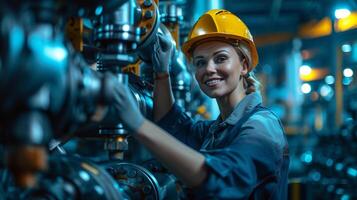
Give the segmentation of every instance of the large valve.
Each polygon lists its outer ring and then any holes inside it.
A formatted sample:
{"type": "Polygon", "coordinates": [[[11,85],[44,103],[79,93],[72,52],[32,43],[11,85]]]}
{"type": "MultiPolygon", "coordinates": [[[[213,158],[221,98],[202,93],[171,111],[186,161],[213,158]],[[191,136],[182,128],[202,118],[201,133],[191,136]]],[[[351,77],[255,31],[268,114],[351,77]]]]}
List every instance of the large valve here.
{"type": "MultiPolygon", "coordinates": [[[[115,110],[111,113],[108,84],[123,82],[128,85],[139,108],[147,118],[151,118],[153,105],[152,94],[152,82],[145,79],[146,75],[141,73],[133,74],[125,70],[128,65],[136,63],[141,52],[155,41],[157,32],[166,29],[160,23],[158,1],[146,0],[99,1],[95,0],[86,1],[78,0],[73,2],[52,0],[48,1],[43,0],[38,2],[1,2],[0,27],[0,47],[8,51],[0,51],[0,140],[1,144],[0,153],[2,160],[0,167],[0,176],[10,178],[1,182],[0,195],[7,199],[120,199],[124,198],[137,199],[161,199],[177,197],[176,178],[167,172],[157,172],[141,163],[153,157],[143,147],[129,137],[126,129],[115,117],[115,110]],[[95,150],[109,152],[109,164],[96,164],[92,161],[68,154],[62,146],[74,138],[78,138],[83,141],[88,138],[95,138],[104,142],[104,149],[95,150]],[[96,59],[95,70],[87,62],[85,51],[80,52],[82,42],[72,45],[67,37],[77,39],[84,31],[78,27],[84,20],[91,25],[91,34],[86,40],[90,41],[96,59]],[[75,28],[66,33],[65,24],[66,20],[75,28]],[[61,155],[55,155],[54,149],[58,149],[61,155]],[[81,21],[75,21],[78,17],[81,21]]],[[[180,63],[174,62],[176,71],[183,72],[184,68],[180,63]]],[[[177,86],[180,90],[188,88],[184,86],[177,86]]],[[[173,78],[174,83],[184,83],[173,78]]]]}

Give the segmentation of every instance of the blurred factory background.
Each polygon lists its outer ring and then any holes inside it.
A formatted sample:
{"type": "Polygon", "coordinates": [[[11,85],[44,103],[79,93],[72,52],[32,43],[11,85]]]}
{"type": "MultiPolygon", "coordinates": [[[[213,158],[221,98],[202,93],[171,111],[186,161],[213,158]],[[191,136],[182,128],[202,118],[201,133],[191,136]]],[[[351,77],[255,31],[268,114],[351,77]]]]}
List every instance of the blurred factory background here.
{"type": "Polygon", "coordinates": [[[120,0],[114,1],[78,0],[43,0],[34,2],[28,1],[1,2],[0,15],[0,135],[1,177],[0,199],[119,199],[127,197],[131,199],[185,199],[184,188],[175,177],[158,164],[145,149],[128,135],[120,123],[97,119],[101,108],[111,105],[101,95],[105,94],[105,84],[112,79],[103,72],[110,71],[129,85],[142,112],[149,118],[152,107],[152,69],[148,61],[146,47],[158,30],[164,32],[177,45],[173,60],[171,78],[176,100],[195,119],[215,119],[219,114],[214,102],[200,92],[190,70],[190,65],[182,55],[180,48],[194,22],[206,11],[215,8],[227,9],[241,18],[248,25],[259,51],[259,63],[255,71],[259,80],[262,84],[261,91],[266,106],[272,109],[281,119],[284,125],[290,148],[289,199],[339,199],[344,200],[357,199],[357,77],[357,2],[353,0],[238,0],[120,0]],[[48,166],[51,170],[43,173],[48,166]]]}
{"type": "Polygon", "coordinates": [[[357,135],[356,118],[357,86],[356,81],[357,59],[357,2],[353,0],[268,0],[212,1],[197,1],[177,1],[178,4],[182,3],[184,19],[182,23],[181,38],[185,37],[193,22],[205,11],[211,8],[216,7],[227,9],[239,16],[248,26],[252,33],[259,52],[260,60],[256,72],[262,84],[261,90],[266,106],[270,107],[282,119],[289,142],[291,159],[289,195],[289,199],[357,199],[357,178],[356,143],[357,135]]]}

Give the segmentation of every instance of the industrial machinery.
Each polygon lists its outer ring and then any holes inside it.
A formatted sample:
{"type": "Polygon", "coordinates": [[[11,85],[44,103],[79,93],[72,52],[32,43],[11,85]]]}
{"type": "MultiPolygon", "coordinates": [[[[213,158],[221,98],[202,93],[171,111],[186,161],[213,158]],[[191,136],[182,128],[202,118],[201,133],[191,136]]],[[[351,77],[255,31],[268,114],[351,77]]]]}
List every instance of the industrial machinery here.
{"type": "MultiPolygon", "coordinates": [[[[84,1],[43,0],[34,2],[1,2],[0,31],[0,45],[2,50],[0,54],[0,154],[1,158],[0,169],[1,182],[0,199],[177,199],[181,195],[177,180],[153,159],[148,151],[131,138],[124,126],[116,116],[115,109],[111,107],[115,84],[121,82],[128,84],[139,108],[146,117],[150,119],[152,110],[152,72],[150,72],[150,58],[145,58],[145,51],[155,40],[158,31],[172,37],[164,25],[160,22],[158,2],[150,0],[84,1]],[[76,150],[81,141],[83,149],[92,150],[86,141],[91,139],[103,144],[102,148],[94,151],[103,152],[105,156],[99,161],[94,158],[78,156],[76,150]],[[67,151],[64,145],[74,140],[74,152],[67,151]],[[95,64],[86,62],[96,60],[95,64]]],[[[190,76],[177,50],[172,59],[173,80],[176,97],[183,106],[189,101],[189,86],[190,76]]]]}
{"type": "Polygon", "coordinates": [[[305,199],[356,199],[357,197],[355,190],[357,183],[357,161],[355,156],[349,156],[352,155],[356,155],[357,145],[357,125],[356,120],[357,108],[354,100],[357,96],[357,92],[355,88],[346,94],[346,107],[348,112],[351,117],[340,127],[335,131],[324,132],[314,135],[312,146],[301,154],[300,158],[305,167],[305,171],[306,177],[299,181],[294,183],[299,189],[294,191],[294,186],[291,188],[293,192],[299,192],[301,197],[305,199]]]}

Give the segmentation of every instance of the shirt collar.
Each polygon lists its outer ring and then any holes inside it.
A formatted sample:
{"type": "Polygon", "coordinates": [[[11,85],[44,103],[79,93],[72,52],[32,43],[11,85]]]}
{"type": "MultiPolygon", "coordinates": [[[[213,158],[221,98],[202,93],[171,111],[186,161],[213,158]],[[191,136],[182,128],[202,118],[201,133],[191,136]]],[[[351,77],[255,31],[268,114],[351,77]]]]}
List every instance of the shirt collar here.
{"type": "Polygon", "coordinates": [[[244,115],[252,111],[257,105],[262,103],[262,98],[259,92],[254,92],[245,96],[235,107],[233,111],[229,116],[229,117],[224,120],[227,124],[233,125],[237,123],[244,115]]]}

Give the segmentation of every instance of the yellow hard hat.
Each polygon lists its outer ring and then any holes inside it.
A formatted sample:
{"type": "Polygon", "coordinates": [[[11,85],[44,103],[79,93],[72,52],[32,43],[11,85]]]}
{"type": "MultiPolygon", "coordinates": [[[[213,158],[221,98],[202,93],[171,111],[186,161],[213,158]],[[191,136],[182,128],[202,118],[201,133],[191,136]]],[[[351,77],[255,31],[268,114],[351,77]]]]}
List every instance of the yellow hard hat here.
{"type": "Polygon", "coordinates": [[[250,49],[252,66],[250,70],[254,68],[258,63],[258,54],[254,43],[253,38],[248,28],[237,16],[226,10],[220,9],[214,9],[207,12],[199,18],[200,19],[196,22],[188,36],[187,41],[182,45],[182,50],[188,59],[191,59],[193,50],[201,41],[218,39],[219,40],[232,40],[245,41],[248,45],[250,49]]]}

